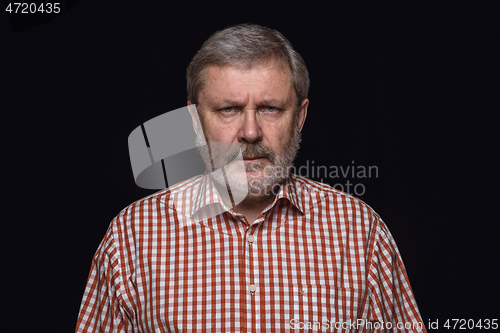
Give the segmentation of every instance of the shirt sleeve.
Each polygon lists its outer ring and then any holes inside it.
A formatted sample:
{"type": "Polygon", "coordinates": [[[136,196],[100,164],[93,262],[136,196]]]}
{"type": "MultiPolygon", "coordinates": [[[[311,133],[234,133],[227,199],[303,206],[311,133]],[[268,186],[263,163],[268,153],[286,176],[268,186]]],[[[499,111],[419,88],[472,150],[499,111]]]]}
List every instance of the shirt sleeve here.
{"type": "Polygon", "coordinates": [[[421,318],[408,278],[401,256],[394,240],[388,229],[381,220],[375,231],[373,251],[371,257],[368,281],[369,288],[371,292],[370,301],[370,317],[373,327],[372,332],[426,332],[425,326],[421,318]]]}
{"type": "Polygon", "coordinates": [[[81,304],[75,332],[79,333],[96,332],[109,332],[124,333],[133,331],[129,315],[123,305],[123,280],[120,267],[120,257],[115,244],[115,239],[113,236],[113,223],[112,223],[100,245],[93,259],[86,287],[81,304]]]}

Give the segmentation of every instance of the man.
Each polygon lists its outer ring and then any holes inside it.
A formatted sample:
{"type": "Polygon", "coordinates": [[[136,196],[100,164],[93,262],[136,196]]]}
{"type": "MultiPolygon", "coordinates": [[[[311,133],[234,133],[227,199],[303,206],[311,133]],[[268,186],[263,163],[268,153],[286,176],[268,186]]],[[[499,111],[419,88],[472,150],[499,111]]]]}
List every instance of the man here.
{"type": "Polygon", "coordinates": [[[361,200],[323,184],[289,173],[301,140],[300,133],[307,117],[309,80],[307,69],[301,57],[279,32],[256,25],[238,25],[218,32],[208,38],[187,69],[188,104],[197,136],[197,145],[209,172],[204,175],[192,178],[131,204],[113,220],[94,258],[78,319],[77,332],[190,332],[194,331],[225,332],[284,332],[296,329],[337,332],[398,331],[425,332],[399,252],[389,231],[379,216],[361,200]],[[207,210],[216,213],[199,215],[200,211],[207,210]],[[239,193],[246,193],[241,199],[234,201],[239,193]]]}

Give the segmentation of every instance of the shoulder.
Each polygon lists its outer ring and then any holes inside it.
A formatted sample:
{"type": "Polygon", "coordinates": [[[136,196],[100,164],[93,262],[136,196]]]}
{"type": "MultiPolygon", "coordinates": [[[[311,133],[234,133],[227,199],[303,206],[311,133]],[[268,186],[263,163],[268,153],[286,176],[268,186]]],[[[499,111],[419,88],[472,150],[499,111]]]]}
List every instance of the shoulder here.
{"type": "Polygon", "coordinates": [[[130,204],[120,211],[113,221],[114,223],[127,224],[133,224],[139,221],[142,222],[150,220],[165,220],[164,217],[173,217],[179,214],[186,215],[193,194],[198,190],[202,178],[202,174],[176,184],[166,189],[154,193],[138,200],[130,204]]]}
{"type": "Polygon", "coordinates": [[[336,189],[327,184],[312,180],[295,174],[290,174],[297,192],[305,199],[305,207],[312,210],[323,212],[328,215],[330,215],[334,218],[342,220],[347,219],[353,222],[360,222],[374,224],[385,229],[387,228],[378,213],[370,206],[362,200],[352,195],[336,189]]]}
{"type": "Polygon", "coordinates": [[[304,195],[315,197],[323,200],[314,200],[314,203],[319,203],[324,202],[340,204],[343,207],[347,205],[347,207],[354,207],[369,211],[376,214],[374,210],[366,203],[362,200],[352,195],[336,189],[330,185],[309,179],[305,177],[294,174],[291,174],[291,178],[298,192],[302,192],[304,195]]]}

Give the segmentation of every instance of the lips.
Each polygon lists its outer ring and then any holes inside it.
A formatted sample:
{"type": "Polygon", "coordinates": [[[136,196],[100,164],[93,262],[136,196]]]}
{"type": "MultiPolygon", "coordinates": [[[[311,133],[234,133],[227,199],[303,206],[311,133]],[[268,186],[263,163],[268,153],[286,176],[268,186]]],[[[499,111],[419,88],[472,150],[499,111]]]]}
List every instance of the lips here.
{"type": "Polygon", "coordinates": [[[253,160],[263,158],[265,158],[265,156],[247,156],[242,158],[245,160],[253,160]]]}

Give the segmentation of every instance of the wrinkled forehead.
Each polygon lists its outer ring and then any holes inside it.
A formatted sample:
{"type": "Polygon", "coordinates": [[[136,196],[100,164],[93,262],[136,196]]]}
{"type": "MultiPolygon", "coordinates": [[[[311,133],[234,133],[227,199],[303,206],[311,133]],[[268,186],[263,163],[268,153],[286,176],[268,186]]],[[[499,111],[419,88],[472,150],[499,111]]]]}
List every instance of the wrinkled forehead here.
{"type": "Polygon", "coordinates": [[[254,93],[255,98],[265,101],[273,101],[279,103],[282,108],[290,103],[296,103],[296,95],[290,75],[290,70],[287,65],[274,61],[256,63],[251,66],[235,65],[219,65],[215,64],[207,66],[204,70],[203,84],[198,93],[198,104],[206,105],[211,101],[221,99],[231,100],[237,103],[238,99],[245,99],[247,95],[250,91],[254,93]]]}

